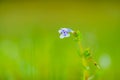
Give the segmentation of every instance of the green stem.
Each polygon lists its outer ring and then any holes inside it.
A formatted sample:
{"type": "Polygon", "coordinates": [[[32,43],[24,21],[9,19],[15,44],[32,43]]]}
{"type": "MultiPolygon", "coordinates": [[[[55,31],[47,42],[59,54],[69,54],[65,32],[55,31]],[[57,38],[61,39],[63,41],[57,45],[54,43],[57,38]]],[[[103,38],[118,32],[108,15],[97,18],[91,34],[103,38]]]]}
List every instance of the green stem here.
{"type": "MultiPolygon", "coordinates": [[[[83,52],[84,52],[83,49],[82,45],[79,39],[78,44],[80,49],[80,53],[81,57],[82,65],[86,68],[87,64],[87,63],[84,57],[83,52]]],[[[83,69],[83,80],[87,80],[88,78],[88,74],[86,69],[85,69],[83,69]]]]}

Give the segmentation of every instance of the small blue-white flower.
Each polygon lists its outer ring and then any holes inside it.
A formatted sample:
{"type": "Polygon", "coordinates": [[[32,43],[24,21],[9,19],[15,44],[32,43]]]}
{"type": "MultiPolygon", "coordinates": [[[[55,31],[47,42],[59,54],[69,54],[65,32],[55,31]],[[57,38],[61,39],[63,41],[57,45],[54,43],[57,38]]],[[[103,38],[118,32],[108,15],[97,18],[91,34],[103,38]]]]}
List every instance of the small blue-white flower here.
{"type": "Polygon", "coordinates": [[[74,31],[68,28],[62,28],[58,31],[60,34],[60,38],[63,39],[65,37],[70,37],[70,32],[72,32],[74,31]]]}

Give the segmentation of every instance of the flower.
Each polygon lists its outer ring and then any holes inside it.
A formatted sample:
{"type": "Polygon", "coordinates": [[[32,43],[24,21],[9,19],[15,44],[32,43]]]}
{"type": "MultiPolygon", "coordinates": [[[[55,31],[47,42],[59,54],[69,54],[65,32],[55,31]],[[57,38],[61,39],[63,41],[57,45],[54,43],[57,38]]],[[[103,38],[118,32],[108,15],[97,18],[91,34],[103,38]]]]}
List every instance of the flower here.
{"type": "Polygon", "coordinates": [[[60,38],[63,39],[65,37],[70,37],[70,32],[72,32],[74,31],[68,28],[62,28],[58,31],[60,34],[60,38]]]}

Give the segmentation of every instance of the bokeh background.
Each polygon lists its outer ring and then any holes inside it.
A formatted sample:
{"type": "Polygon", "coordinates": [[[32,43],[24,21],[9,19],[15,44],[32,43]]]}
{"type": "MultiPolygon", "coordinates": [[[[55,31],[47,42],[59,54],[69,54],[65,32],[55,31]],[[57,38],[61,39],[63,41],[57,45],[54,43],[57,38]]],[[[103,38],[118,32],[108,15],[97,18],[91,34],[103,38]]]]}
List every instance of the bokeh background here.
{"type": "Polygon", "coordinates": [[[120,62],[119,64],[120,58],[120,19],[120,2],[116,0],[110,1],[45,1],[40,1],[34,0],[36,1],[12,0],[1,0],[0,3],[0,80],[80,80],[82,72],[80,68],[81,67],[79,57],[77,53],[77,47],[76,43],[73,39],[73,37],[62,39],[59,38],[58,30],[63,27],[70,28],[74,30],[80,30],[82,37],[82,42],[84,49],[90,48],[94,56],[94,59],[101,65],[101,70],[97,71],[94,76],[92,80],[120,80],[120,62]]]}

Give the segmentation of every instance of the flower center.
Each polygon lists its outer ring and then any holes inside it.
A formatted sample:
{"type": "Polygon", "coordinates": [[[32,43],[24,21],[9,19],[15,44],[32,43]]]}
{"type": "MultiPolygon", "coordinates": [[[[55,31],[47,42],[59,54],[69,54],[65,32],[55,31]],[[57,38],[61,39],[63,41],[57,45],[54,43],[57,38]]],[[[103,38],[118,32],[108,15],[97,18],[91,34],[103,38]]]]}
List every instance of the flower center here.
{"type": "Polygon", "coordinates": [[[64,30],[62,30],[61,34],[65,36],[69,33],[68,32],[64,30]]]}

